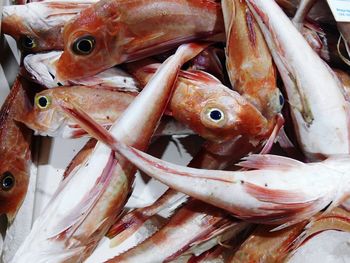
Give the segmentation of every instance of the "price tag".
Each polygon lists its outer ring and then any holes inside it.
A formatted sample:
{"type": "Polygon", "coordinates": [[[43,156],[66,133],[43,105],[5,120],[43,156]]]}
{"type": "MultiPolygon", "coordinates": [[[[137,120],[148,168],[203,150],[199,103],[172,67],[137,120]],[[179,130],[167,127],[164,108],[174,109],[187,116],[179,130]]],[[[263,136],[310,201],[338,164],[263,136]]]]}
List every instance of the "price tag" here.
{"type": "Polygon", "coordinates": [[[334,16],[336,21],[339,22],[350,22],[350,0],[327,0],[327,1],[334,16]]]}

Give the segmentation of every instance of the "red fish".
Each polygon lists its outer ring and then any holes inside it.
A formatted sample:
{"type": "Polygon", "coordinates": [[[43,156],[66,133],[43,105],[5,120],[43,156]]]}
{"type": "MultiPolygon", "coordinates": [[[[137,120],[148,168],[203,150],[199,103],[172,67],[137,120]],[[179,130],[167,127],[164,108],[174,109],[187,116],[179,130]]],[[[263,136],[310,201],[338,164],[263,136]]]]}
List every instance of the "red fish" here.
{"type": "Polygon", "coordinates": [[[1,108],[0,115],[0,214],[6,214],[9,222],[13,221],[15,216],[25,197],[29,181],[31,158],[30,146],[32,131],[23,125],[22,125],[13,120],[24,112],[29,111],[30,107],[30,99],[25,91],[29,84],[22,78],[18,76],[6,100],[1,108]]]}
{"type": "MultiPolygon", "coordinates": [[[[164,0],[160,1],[144,0],[102,0],[83,11],[65,26],[63,35],[64,41],[64,51],[57,64],[57,77],[60,82],[69,79],[75,79],[94,75],[114,65],[129,61],[136,60],[166,51],[177,46],[182,43],[201,38],[206,38],[223,33],[224,29],[220,4],[210,0],[164,0]]],[[[223,34],[220,40],[224,38],[223,34]]]]}

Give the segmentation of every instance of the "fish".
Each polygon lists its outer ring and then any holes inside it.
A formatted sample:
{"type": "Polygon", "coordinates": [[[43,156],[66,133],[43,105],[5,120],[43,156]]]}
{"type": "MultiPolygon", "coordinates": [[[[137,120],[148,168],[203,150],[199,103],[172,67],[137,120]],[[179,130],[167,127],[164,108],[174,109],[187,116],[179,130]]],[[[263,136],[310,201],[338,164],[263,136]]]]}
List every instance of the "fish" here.
{"type": "Polygon", "coordinates": [[[88,132],[95,138],[103,142],[114,150],[120,153],[137,167],[148,175],[160,181],[170,187],[202,201],[223,209],[231,213],[237,218],[254,223],[278,225],[274,230],[282,229],[310,218],[323,209],[332,209],[348,198],[350,194],[350,182],[348,174],[350,163],[350,155],[341,155],[330,157],[326,160],[312,163],[305,163],[289,158],[270,154],[251,155],[245,158],[238,165],[244,168],[256,170],[246,171],[224,171],[189,168],[164,161],[129,146],[119,141],[86,114],[77,108],[71,108],[67,106],[62,106],[67,112],[74,111],[79,112],[79,116],[75,114],[70,115],[88,132]]]}
{"type": "MultiPolygon", "coordinates": [[[[202,71],[182,70],[179,74],[174,91],[166,112],[179,122],[206,139],[217,142],[222,142],[243,135],[259,137],[265,137],[267,123],[265,119],[256,108],[236,92],[226,87],[217,79],[211,75],[202,71]]],[[[77,124],[71,121],[57,104],[69,98],[98,122],[106,127],[111,125],[133,100],[137,97],[138,92],[126,92],[107,87],[70,86],[72,87],[59,87],[42,91],[36,95],[33,110],[22,117],[21,121],[40,135],[59,136],[66,138],[78,137],[86,134],[77,124]]],[[[159,67],[159,63],[140,67],[136,64],[126,66],[129,71],[141,85],[145,85],[159,67]]]]}
{"type": "MultiPolygon", "coordinates": [[[[269,123],[259,110],[251,103],[237,92],[233,91],[225,86],[216,78],[210,74],[203,71],[195,70],[188,70],[184,71],[180,71],[176,87],[169,104],[168,110],[173,117],[180,122],[185,124],[202,137],[210,141],[223,142],[241,136],[251,137],[255,139],[268,137],[270,133],[269,123]]],[[[126,64],[126,70],[139,81],[141,85],[146,84],[159,65],[151,60],[144,61],[126,64]]]]}
{"type": "Polygon", "coordinates": [[[3,33],[9,35],[15,39],[17,43],[17,47],[22,51],[26,53],[34,53],[55,50],[63,50],[64,46],[62,34],[62,31],[65,24],[82,10],[97,2],[97,0],[44,0],[46,1],[35,2],[24,4],[4,6],[2,14],[2,21],[1,21],[3,33]]]}
{"type": "Polygon", "coordinates": [[[55,64],[62,53],[62,51],[53,51],[45,53],[30,54],[25,57],[23,63],[26,70],[20,71],[21,75],[48,88],[51,88],[59,86],[76,86],[74,85],[92,86],[113,87],[125,91],[135,92],[140,91],[140,84],[131,76],[121,69],[116,67],[110,68],[94,76],[79,79],[72,81],[68,81],[58,82],[55,80],[56,70],[55,64]]]}
{"type": "Polygon", "coordinates": [[[31,149],[30,145],[32,138],[32,131],[22,124],[16,122],[15,118],[27,111],[31,108],[30,95],[30,85],[24,78],[17,77],[0,111],[0,215],[5,214],[9,223],[13,222],[18,210],[21,206],[27,192],[30,176],[31,154],[31,149]]]}
{"type": "Polygon", "coordinates": [[[303,231],[305,226],[307,225],[308,221],[306,220],[295,225],[278,231],[270,232],[275,227],[271,226],[261,225],[256,228],[253,232],[234,253],[233,251],[230,259],[227,260],[227,262],[249,262],[253,263],[264,262],[269,262],[273,263],[282,262],[287,258],[290,252],[290,246],[298,237],[303,231]]]}
{"type": "Polygon", "coordinates": [[[324,159],[333,155],[349,153],[349,106],[341,92],[341,84],[339,80],[329,67],[312,49],[291,21],[274,1],[268,0],[263,1],[257,0],[246,0],[248,6],[258,23],[261,29],[283,81],[289,104],[295,133],[300,147],[303,153],[309,161],[315,161],[324,159]]]}
{"type": "Polygon", "coordinates": [[[229,229],[233,232],[231,235],[237,235],[248,224],[241,224],[238,220],[234,220],[227,214],[213,207],[207,205],[203,207],[201,202],[197,200],[191,200],[174,215],[168,223],[151,237],[135,247],[111,259],[106,261],[107,263],[118,262],[146,262],[150,263],[155,262],[168,262],[175,259],[183,253],[189,253],[188,250],[206,241],[216,237],[224,231],[229,229]]]}
{"type": "Polygon", "coordinates": [[[277,86],[275,65],[273,63],[271,54],[258,25],[249,9],[244,1],[234,0],[223,1],[223,13],[224,17],[227,42],[226,49],[226,67],[233,89],[237,91],[257,108],[272,126],[276,121],[276,115],[280,113],[283,105],[284,99],[282,94],[277,86]]]}
{"type": "Polygon", "coordinates": [[[121,115],[134,100],[139,93],[137,92],[126,92],[116,89],[107,87],[85,86],[73,86],[69,87],[59,87],[42,91],[35,96],[33,109],[16,120],[25,124],[34,131],[36,135],[69,138],[75,138],[87,135],[76,123],[72,122],[60,108],[58,104],[62,101],[69,100],[80,106],[100,123],[106,127],[110,127],[121,115]]]}
{"type": "Polygon", "coordinates": [[[157,1],[156,5],[152,0],[145,1],[137,0],[130,1],[122,0],[102,0],[83,11],[65,25],[63,33],[64,45],[64,51],[57,63],[57,76],[58,81],[70,80],[94,75],[106,69],[118,64],[129,61],[137,60],[169,50],[185,42],[213,37],[213,40],[224,41],[221,7],[219,3],[211,0],[183,0],[179,1],[171,0],[157,1]]]}
{"type": "Polygon", "coordinates": [[[266,124],[264,128],[264,132],[258,137],[247,134],[240,140],[236,141],[237,147],[244,142],[244,146],[237,150],[246,149],[245,155],[251,152],[258,152],[265,153],[269,152],[284,121],[281,111],[284,104],[284,98],[277,86],[276,73],[271,54],[266,44],[263,36],[252,14],[244,1],[234,0],[236,1],[222,1],[223,15],[224,19],[227,42],[225,51],[226,55],[226,69],[232,86],[237,92],[254,106],[262,115],[265,119],[266,124]]]}
{"type": "MultiPolygon", "coordinates": [[[[135,167],[120,155],[116,156],[107,146],[98,142],[92,153],[86,162],[77,169],[61,183],[44,211],[36,220],[31,231],[16,253],[11,262],[15,263],[40,261],[47,262],[53,261],[76,262],[83,262],[92,252],[123,208],[130,192],[136,171],[135,167]],[[74,200],[70,197],[74,191],[74,200]]],[[[179,69],[185,62],[198,54],[206,45],[192,43],[179,47],[175,54],[165,61],[152,80],[137,97],[110,130],[123,141],[140,149],[145,150],[165,108],[179,69]]]]}
{"type": "MultiPolygon", "coordinates": [[[[188,202],[188,196],[173,189],[170,188],[152,204],[148,206],[135,209],[127,213],[117,220],[109,230],[106,236],[111,239],[110,246],[113,247],[117,246],[134,234],[142,231],[142,240],[137,240],[140,242],[152,235],[155,230],[161,228],[164,223],[163,221],[159,226],[159,221],[157,215],[166,210],[167,214],[165,221],[170,222],[174,213],[178,213],[182,210],[181,206],[188,202]],[[144,228],[148,228],[147,235],[144,230],[144,228]],[[152,230],[148,225],[152,226],[152,230]]],[[[205,169],[226,169],[231,163],[235,161],[235,157],[237,156],[235,147],[221,147],[224,145],[231,146],[231,141],[220,143],[220,144],[206,140],[201,148],[187,166],[190,167],[205,169]],[[222,148],[220,154],[215,154],[217,153],[214,149],[215,145],[222,148]],[[208,143],[211,147],[208,147],[208,143]]],[[[205,216],[209,221],[210,217],[207,213],[206,215],[207,204],[201,203],[197,212],[202,211],[202,214],[197,213],[193,220],[193,224],[200,223],[205,216]]],[[[222,214],[222,211],[217,211],[217,214],[222,214]]],[[[198,237],[202,235],[197,232],[198,237]]],[[[208,209],[213,211],[213,207],[208,209]]],[[[180,246],[177,250],[182,250],[180,246]]],[[[162,231],[168,231],[166,230],[162,229],[162,231]]]]}

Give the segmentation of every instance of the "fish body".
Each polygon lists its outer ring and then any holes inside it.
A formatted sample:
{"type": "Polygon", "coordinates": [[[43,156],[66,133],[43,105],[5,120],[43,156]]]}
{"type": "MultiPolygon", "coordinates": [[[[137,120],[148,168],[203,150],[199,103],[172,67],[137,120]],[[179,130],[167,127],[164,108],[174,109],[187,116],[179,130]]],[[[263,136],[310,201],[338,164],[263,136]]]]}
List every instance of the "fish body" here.
{"type": "Polygon", "coordinates": [[[65,26],[63,35],[65,46],[64,51],[57,64],[57,77],[59,81],[75,79],[93,75],[113,66],[128,61],[136,60],[169,50],[182,43],[201,38],[206,38],[223,33],[221,8],[219,3],[209,0],[182,0],[146,1],[136,0],[132,1],[126,0],[102,0],[83,11],[65,26]]]}
{"type": "Polygon", "coordinates": [[[25,112],[29,111],[31,107],[30,99],[27,92],[29,91],[28,83],[22,78],[18,76],[9,94],[1,108],[0,113],[0,214],[6,214],[9,222],[12,222],[25,197],[28,187],[30,172],[31,157],[30,142],[31,144],[32,131],[26,127],[15,121],[15,119],[25,112]]]}
{"type": "MultiPolygon", "coordinates": [[[[136,168],[124,158],[110,150],[104,144],[98,143],[89,158],[77,169],[62,182],[49,204],[35,222],[31,231],[17,252],[12,262],[82,262],[88,257],[114,221],[124,206],[133,182],[136,168]],[[74,191],[74,199],[70,198],[74,191]]],[[[119,138],[131,145],[144,150],[147,146],[157,124],[164,110],[170,94],[179,69],[183,63],[195,56],[204,48],[195,44],[189,44],[180,47],[176,53],[166,61],[149,84],[127,109],[116,124],[111,127],[111,131],[119,138]],[[161,88],[158,83],[164,83],[161,88]]]]}
{"type": "Polygon", "coordinates": [[[348,105],[341,92],[341,83],[325,62],[314,52],[290,20],[274,1],[266,0],[262,1],[254,0],[247,0],[248,5],[259,25],[272,54],[277,67],[282,77],[290,106],[295,131],[300,147],[307,158],[311,160],[319,160],[335,154],[349,154],[349,116],[348,105]]]}
{"type": "MultiPolygon", "coordinates": [[[[350,182],[348,174],[350,163],[349,155],[341,155],[329,158],[324,161],[306,164],[289,158],[271,155],[251,155],[238,165],[243,167],[257,170],[245,171],[221,171],[189,168],[167,162],[151,156],[145,153],[129,147],[118,141],[88,116],[80,111],[79,116],[70,116],[79,122],[81,126],[97,139],[102,141],[120,153],[148,175],[164,183],[175,190],[180,191],[190,196],[228,211],[241,219],[257,223],[281,225],[276,230],[295,224],[311,217],[326,207],[333,208],[350,196],[350,182]]],[[[66,109],[67,113],[72,110],[66,109]]]]}
{"type": "Polygon", "coordinates": [[[275,67],[273,63],[271,54],[265,41],[261,31],[253,15],[244,1],[237,0],[233,1],[223,1],[223,11],[225,22],[225,27],[227,39],[226,54],[226,67],[233,89],[237,91],[255,106],[271,124],[271,126],[275,124],[277,114],[280,113],[283,105],[283,97],[276,84],[276,76],[275,67]]]}
{"type": "Polygon", "coordinates": [[[95,0],[47,0],[45,1],[29,3],[24,5],[11,5],[3,7],[2,26],[3,33],[11,36],[16,40],[18,48],[27,53],[34,53],[53,50],[63,50],[63,42],[62,31],[65,24],[81,11],[97,1],[95,0]]]}

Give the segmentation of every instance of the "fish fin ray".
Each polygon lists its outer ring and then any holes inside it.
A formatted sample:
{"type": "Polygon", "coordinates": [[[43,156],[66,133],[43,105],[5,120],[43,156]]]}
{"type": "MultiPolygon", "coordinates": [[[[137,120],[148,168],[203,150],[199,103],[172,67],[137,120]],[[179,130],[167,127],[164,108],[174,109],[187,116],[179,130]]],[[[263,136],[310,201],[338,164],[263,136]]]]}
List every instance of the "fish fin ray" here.
{"type": "Polygon", "coordinates": [[[278,170],[296,168],[304,166],[305,164],[299,161],[286,157],[276,155],[266,154],[253,154],[241,159],[244,160],[240,162],[236,165],[246,168],[255,169],[265,169],[278,170]]]}

